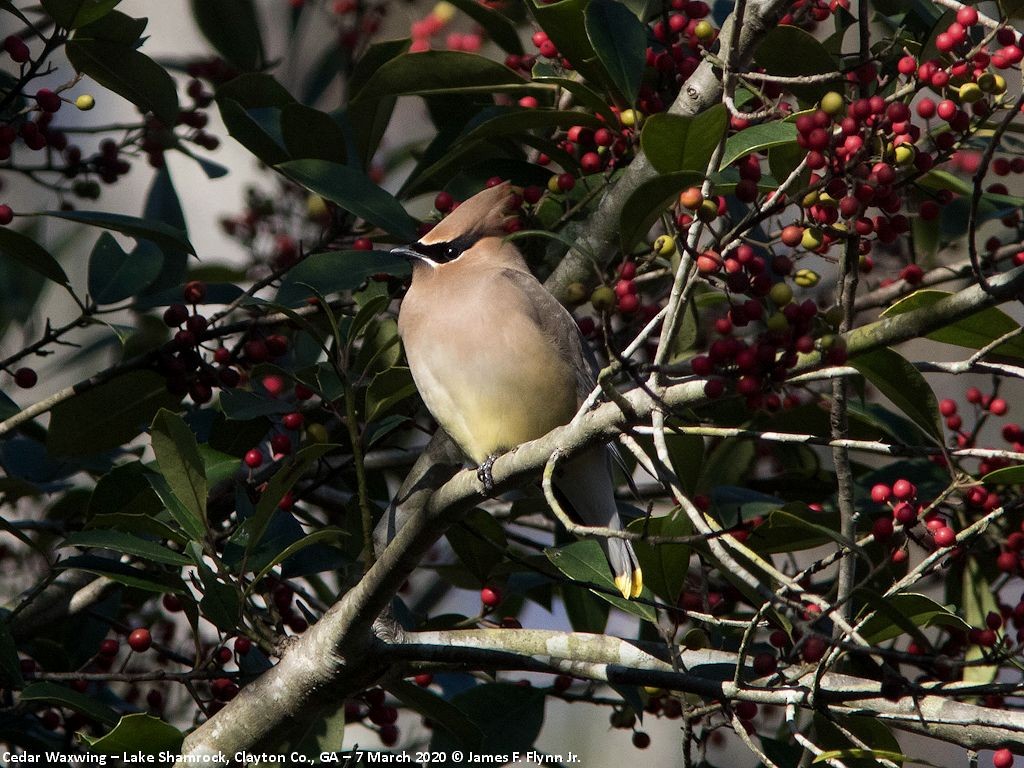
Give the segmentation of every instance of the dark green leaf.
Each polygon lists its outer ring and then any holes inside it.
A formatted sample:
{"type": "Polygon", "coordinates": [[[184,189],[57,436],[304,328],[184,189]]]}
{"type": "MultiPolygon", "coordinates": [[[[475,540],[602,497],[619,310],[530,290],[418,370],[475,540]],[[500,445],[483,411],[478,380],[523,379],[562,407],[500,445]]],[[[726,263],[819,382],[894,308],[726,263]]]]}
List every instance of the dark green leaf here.
{"type": "Polygon", "coordinates": [[[683,171],[694,171],[704,177],[711,157],[723,136],[728,124],[728,112],[724,105],[718,104],[694,117],[689,117],[664,113],[651,116],[645,123],[641,133],[641,146],[654,167],[662,174],[672,174],[683,171]]]}
{"type": "Polygon", "coordinates": [[[21,672],[21,666],[16,644],[10,630],[8,620],[0,620],[0,681],[5,687],[19,689],[25,684],[21,672]]]}
{"type": "Polygon", "coordinates": [[[167,127],[175,126],[179,110],[175,83],[168,73],[151,59],[129,45],[101,40],[75,40],[67,41],[65,48],[69,60],[78,71],[89,76],[100,84],[126,98],[145,112],[151,112],[167,127]]]}
{"type": "Polygon", "coordinates": [[[98,514],[112,514],[124,511],[144,514],[148,516],[157,514],[162,506],[154,495],[147,478],[148,472],[140,461],[136,461],[117,466],[98,480],[93,490],[88,511],[90,519],[98,514]]]}
{"type": "Polygon", "coordinates": [[[281,113],[281,132],[289,155],[296,159],[317,159],[343,164],[346,160],[346,138],[342,127],[328,114],[296,102],[285,106],[281,113]]]}
{"type": "Polygon", "coordinates": [[[268,165],[274,165],[287,161],[289,156],[283,145],[283,139],[279,140],[277,136],[280,132],[279,121],[280,112],[274,108],[259,108],[247,109],[232,99],[218,96],[217,102],[223,121],[230,135],[240,143],[254,155],[268,165]],[[275,128],[275,116],[279,124],[275,128]]]}
{"type": "Polygon", "coordinates": [[[237,457],[217,450],[206,443],[200,443],[198,447],[203,461],[204,469],[208,484],[211,488],[224,481],[228,480],[237,472],[241,465],[241,460],[237,457]]]}
{"type": "Polygon", "coordinates": [[[277,303],[288,306],[304,303],[312,294],[310,287],[325,295],[357,288],[374,274],[383,273],[402,277],[409,274],[410,269],[407,260],[400,256],[384,251],[332,251],[312,254],[289,272],[276,297],[277,303]]]}
{"type": "Polygon", "coordinates": [[[113,559],[90,555],[80,555],[64,559],[55,564],[54,568],[58,570],[79,570],[105,577],[129,587],[157,593],[173,592],[179,595],[185,591],[180,579],[161,574],[150,573],[143,569],[130,566],[113,559]]]}
{"type": "Polygon", "coordinates": [[[1020,485],[1024,484],[1024,465],[1017,465],[998,469],[988,473],[981,479],[983,483],[991,485],[1020,485]]]}
{"type": "Polygon", "coordinates": [[[86,456],[116,448],[134,438],[161,408],[173,408],[181,398],[168,392],[165,379],[153,371],[140,370],[125,373],[60,403],[53,408],[47,440],[47,450],[54,456],[86,456]]]}
{"type": "Polygon", "coordinates": [[[221,392],[220,403],[225,416],[231,420],[246,421],[261,416],[287,413],[294,410],[294,405],[286,401],[270,397],[249,390],[235,389],[221,392]]]}
{"type": "Polygon", "coordinates": [[[190,529],[193,533],[205,530],[207,494],[207,483],[204,464],[193,432],[177,414],[167,410],[160,410],[154,419],[151,427],[152,445],[158,466],[173,494],[182,504],[192,522],[190,529]]]}
{"type": "Polygon", "coordinates": [[[158,250],[127,253],[123,251],[113,236],[104,231],[99,237],[90,256],[88,282],[90,296],[100,305],[115,303],[133,296],[142,291],[153,282],[160,273],[163,263],[162,255],[158,250]]]}
{"type": "Polygon", "coordinates": [[[250,71],[260,68],[264,61],[263,45],[256,9],[252,0],[192,0],[191,5],[193,17],[205,37],[222,56],[239,70],[250,71]]]}
{"type": "MultiPolygon", "coordinates": [[[[998,615],[1000,611],[991,582],[982,565],[976,558],[970,557],[962,571],[959,600],[957,604],[964,619],[969,627],[984,627],[988,615],[993,612],[998,615]]],[[[996,678],[999,668],[996,664],[987,664],[979,663],[986,655],[980,645],[971,643],[965,654],[965,660],[971,664],[963,668],[963,679],[964,683],[989,684],[996,678]]]]}
{"type": "Polygon", "coordinates": [[[915,593],[901,593],[873,602],[868,606],[877,612],[860,627],[860,635],[868,642],[874,645],[896,638],[905,632],[907,628],[921,628],[939,625],[961,630],[969,630],[969,625],[951,610],[924,595],[915,593]]]}
{"type": "MultiPolygon", "coordinates": [[[[510,754],[517,751],[521,753],[533,746],[544,720],[545,692],[536,688],[525,688],[508,683],[490,683],[476,686],[455,696],[451,702],[474,723],[483,736],[476,750],[485,750],[489,754],[510,754]]],[[[446,727],[434,732],[431,748],[449,751],[460,746],[446,727]]],[[[459,738],[475,737],[475,733],[468,728],[458,726],[459,738]]]]}
{"type": "Polygon", "coordinates": [[[370,45],[354,67],[349,78],[349,87],[351,95],[345,117],[353,135],[359,167],[368,167],[389,124],[397,100],[394,96],[381,99],[368,98],[358,103],[352,102],[373,74],[387,62],[407,52],[411,41],[406,38],[383,41],[370,45]]]}
{"type": "Polygon", "coordinates": [[[858,370],[873,385],[927,434],[941,442],[942,432],[937,403],[934,393],[920,372],[900,355],[891,349],[883,348],[871,352],[853,356],[848,363],[858,370]]]}
{"type": "Polygon", "coordinates": [[[374,376],[366,392],[365,420],[372,421],[388,414],[393,407],[415,394],[417,390],[409,369],[405,367],[393,367],[374,376]]]}
{"type": "Polygon", "coordinates": [[[624,252],[630,253],[634,245],[645,237],[655,222],[684,189],[701,183],[704,178],[703,174],[692,171],[657,176],[640,184],[631,194],[624,205],[620,217],[620,243],[624,252]]]}
{"type": "Polygon", "coordinates": [[[273,557],[260,571],[252,581],[257,584],[277,565],[284,562],[298,552],[312,545],[324,543],[336,543],[350,533],[337,527],[328,527],[309,534],[289,545],[273,557]]]}
{"type": "Polygon", "coordinates": [[[617,608],[651,622],[656,621],[656,614],[653,607],[622,598],[620,593],[613,580],[609,564],[598,542],[591,540],[582,540],[557,548],[547,548],[545,553],[551,563],[572,580],[585,585],[603,588],[591,590],[597,595],[617,608]]]}
{"type": "Polygon", "coordinates": [[[770,148],[795,143],[797,134],[795,124],[781,121],[772,121],[752,126],[732,135],[727,139],[722,160],[720,164],[723,169],[737,160],[753,152],[760,152],[770,148]]]}
{"type": "MultiPolygon", "coordinates": [[[[1020,327],[1019,323],[997,308],[990,307],[930,333],[925,337],[932,340],[977,350],[987,346],[996,340],[1020,327]]],[[[893,316],[918,309],[926,309],[952,294],[931,289],[918,291],[898,301],[882,312],[883,317],[893,316]]],[[[991,354],[1024,359],[1024,337],[1019,335],[1009,339],[994,349],[991,354]]]]}
{"type": "Polygon", "coordinates": [[[200,601],[200,610],[202,615],[209,620],[219,629],[225,632],[232,633],[237,629],[242,606],[241,597],[237,588],[220,580],[212,570],[205,566],[200,569],[200,577],[204,587],[203,595],[200,601]]]}
{"type": "Polygon", "coordinates": [[[76,31],[75,39],[105,40],[126,45],[134,45],[141,36],[147,26],[148,18],[134,18],[118,11],[111,11],[98,20],[82,26],[76,31]]]}
{"type": "MultiPolygon", "coordinates": [[[[639,540],[632,543],[642,569],[644,584],[670,605],[675,605],[682,591],[689,568],[690,548],[684,544],[654,544],[639,540]]],[[[633,521],[627,528],[634,533],[646,532],[651,536],[677,537],[690,536],[693,532],[692,525],[684,513],[679,511],[669,516],[654,518],[647,521],[640,519],[633,521]]]]}
{"type": "Polygon", "coordinates": [[[416,223],[392,195],[375,184],[364,174],[350,167],[321,160],[296,160],[278,164],[277,168],[298,183],[391,234],[401,241],[414,241],[418,236],[416,223]]]}
{"type": "Polygon", "coordinates": [[[102,704],[94,697],[79,693],[59,684],[44,681],[32,683],[22,690],[20,694],[21,701],[38,701],[49,702],[72,709],[99,722],[112,725],[118,721],[118,716],[113,710],[102,704]]]}
{"type": "Polygon", "coordinates": [[[590,590],[572,583],[561,584],[560,590],[562,598],[572,629],[577,632],[585,632],[599,634],[604,632],[607,624],[610,607],[608,603],[595,596],[590,590]]]}
{"type": "Polygon", "coordinates": [[[90,751],[99,754],[122,756],[126,754],[139,754],[153,756],[166,752],[176,755],[184,738],[181,731],[158,718],[144,713],[136,713],[122,716],[116,726],[104,736],[97,738],[82,734],[89,746],[90,751]]]}
{"type": "Polygon", "coordinates": [[[613,125],[617,122],[617,117],[611,110],[606,100],[584,83],[562,76],[561,71],[548,64],[539,62],[534,65],[531,75],[534,82],[555,85],[571,93],[574,97],[577,104],[602,117],[606,124],[613,125]]]}
{"type": "Polygon", "coordinates": [[[590,0],[584,12],[586,34],[611,81],[630,105],[635,104],[645,65],[645,54],[647,47],[647,28],[626,6],[617,0],[590,0]]]}
{"type": "Polygon", "coordinates": [[[68,547],[99,548],[137,556],[153,561],[170,565],[183,566],[189,565],[191,561],[184,556],[158,543],[118,530],[91,530],[71,533],[59,544],[57,548],[68,547]]]}
{"type": "Polygon", "coordinates": [[[461,562],[483,583],[487,581],[495,567],[501,562],[507,543],[502,526],[488,513],[479,509],[474,509],[458,524],[449,528],[446,535],[449,542],[461,562]]]}
{"type": "Polygon", "coordinates": [[[94,211],[49,211],[39,215],[50,216],[92,226],[118,231],[140,240],[150,240],[162,248],[184,250],[191,255],[195,252],[185,233],[180,229],[158,221],[119,214],[94,211]]]}
{"type": "Polygon", "coordinates": [[[501,89],[508,86],[521,87],[528,85],[526,81],[510,69],[486,57],[471,53],[451,51],[426,51],[394,57],[380,66],[353,98],[353,102],[374,101],[390,96],[471,91],[483,92],[501,89]]]}
{"type": "MultiPolygon", "coordinates": [[[[764,67],[769,74],[791,77],[812,75],[816,76],[838,71],[835,61],[823,46],[809,33],[797,27],[782,25],[771,30],[761,40],[753,56],[757,64],[764,67]]],[[[831,90],[841,90],[842,78],[838,76],[834,82],[820,82],[788,85],[785,87],[806,103],[814,103],[831,90]]]]}
{"type": "Polygon", "coordinates": [[[63,269],[53,256],[31,238],[26,235],[7,227],[0,227],[0,255],[15,260],[35,272],[59,284],[68,285],[68,279],[63,269]]]}
{"type": "Polygon", "coordinates": [[[541,0],[531,0],[526,6],[540,27],[554,43],[558,50],[588,82],[603,89],[611,85],[608,80],[608,76],[598,61],[598,57],[587,33],[585,22],[588,0],[561,0],[555,3],[546,3],[541,0]]]}
{"type": "Polygon", "coordinates": [[[286,88],[270,75],[265,73],[245,73],[219,86],[216,93],[218,100],[223,98],[235,101],[245,109],[261,107],[272,107],[283,108],[295,100],[286,88]]]}
{"type": "Polygon", "coordinates": [[[42,7],[53,19],[58,26],[74,29],[97,20],[108,14],[121,0],[41,0],[42,7]]]}
{"type": "Polygon", "coordinates": [[[434,726],[443,728],[464,749],[477,750],[484,745],[482,731],[464,711],[454,704],[427,690],[403,680],[390,683],[387,687],[388,691],[408,707],[431,721],[434,726]]]}
{"type": "Polygon", "coordinates": [[[296,755],[305,755],[311,764],[323,764],[331,761],[325,755],[338,753],[340,757],[343,742],[346,718],[344,701],[330,702],[318,713],[310,717],[299,730],[298,734],[292,737],[291,744],[295,754],[289,753],[290,759],[297,762],[296,755]]]}

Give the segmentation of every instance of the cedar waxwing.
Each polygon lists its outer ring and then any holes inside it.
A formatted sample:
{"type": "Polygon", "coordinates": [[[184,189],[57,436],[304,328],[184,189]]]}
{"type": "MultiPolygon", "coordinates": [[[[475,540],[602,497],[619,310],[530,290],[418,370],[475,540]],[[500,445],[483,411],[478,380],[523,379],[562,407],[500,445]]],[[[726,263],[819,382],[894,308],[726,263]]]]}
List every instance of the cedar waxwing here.
{"type": "MultiPolygon", "coordinates": [[[[398,323],[412,375],[427,408],[441,426],[469,458],[478,465],[484,486],[490,486],[490,466],[495,456],[569,422],[595,384],[595,363],[571,314],[533,277],[517,247],[503,239],[512,189],[507,183],[486,189],[466,201],[415,244],[392,251],[412,260],[412,283],[402,303],[398,323]]],[[[584,523],[616,529],[621,527],[614,497],[609,448],[596,445],[562,464],[553,481],[556,488],[584,523]]],[[[641,570],[629,540],[601,537],[600,541],[611,566],[616,586],[625,597],[638,597],[642,588],[641,570]]]]}

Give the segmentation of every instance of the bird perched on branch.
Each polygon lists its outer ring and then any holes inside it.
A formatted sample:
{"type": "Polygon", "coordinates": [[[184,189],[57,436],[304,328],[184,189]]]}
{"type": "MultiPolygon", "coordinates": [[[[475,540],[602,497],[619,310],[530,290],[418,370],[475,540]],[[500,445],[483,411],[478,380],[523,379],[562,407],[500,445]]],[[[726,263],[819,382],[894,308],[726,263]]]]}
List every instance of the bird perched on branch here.
{"type": "MultiPolygon", "coordinates": [[[[416,243],[393,251],[410,259],[413,265],[412,282],[399,313],[399,328],[413,378],[428,410],[469,459],[480,468],[478,473],[488,492],[492,486],[490,468],[496,456],[570,421],[595,384],[595,362],[572,316],[533,276],[516,246],[504,239],[512,188],[507,183],[486,189],[466,201],[416,243]]],[[[589,448],[560,465],[553,484],[583,523],[618,530],[622,529],[614,497],[609,448],[601,445],[589,448]]],[[[612,570],[616,586],[625,597],[637,597],[643,587],[640,566],[629,540],[599,536],[612,570]]]]}

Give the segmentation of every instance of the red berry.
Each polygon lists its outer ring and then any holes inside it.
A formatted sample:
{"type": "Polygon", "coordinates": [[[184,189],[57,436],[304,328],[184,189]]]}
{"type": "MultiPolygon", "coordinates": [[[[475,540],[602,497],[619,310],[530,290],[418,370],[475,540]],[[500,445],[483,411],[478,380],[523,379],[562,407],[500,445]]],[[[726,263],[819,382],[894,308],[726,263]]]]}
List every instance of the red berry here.
{"type": "Polygon", "coordinates": [[[261,384],[271,397],[278,397],[284,393],[286,389],[286,382],[284,378],[278,375],[266,375],[261,380],[261,384]]]}
{"type": "Polygon", "coordinates": [[[8,205],[4,204],[0,206],[0,226],[4,226],[11,223],[13,219],[13,209],[8,205]]]}
{"type": "Polygon", "coordinates": [[[956,534],[954,530],[946,525],[934,531],[933,538],[936,545],[940,547],[945,547],[952,546],[956,540],[956,534]]]}
{"type": "Polygon", "coordinates": [[[15,35],[10,35],[5,40],[3,45],[4,49],[16,63],[22,63],[28,60],[30,55],[29,48],[19,36],[15,35]]]}
{"type": "Polygon", "coordinates": [[[502,601],[502,595],[499,589],[495,587],[490,587],[484,586],[480,592],[480,596],[482,604],[492,608],[497,606],[502,601]]]}
{"type": "Polygon", "coordinates": [[[259,449],[253,448],[246,452],[243,459],[244,463],[250,468],[254,469],[260,466],[263,462],[263,454],[259,449]]]}
{"type": "Polygon", "coordinates": [[[414,676],[414,681],[418,686],[423,687],[427,687],[432,683],[433,679],[432,674],[426,673],[422,673],[414,676]]]}
{"type": "Polygon", "coordinates": [[[763,652],[756,655],[753,660],[753,669],[758,676],[762,677],[773,674],[777,670],[778,664],[776,656],[769,652],[763,652]]]}
{"type": "Polygon", "coordinates": [[[751,720],[757,715],[758,709],[756,703],[748,701],[741,701],[734,706],[734,710],[737,716],[742,720],[751,720]]]}
{"type": "Polygon", "coordinates": [[[957,413],[957,405],[955,401],[951,399],[943,399],[939,404],[939,410],[942,416],[949,417],[957,413]]]}
{"type": "Polygon", "coordinates": [[[272,450],[275,455],[291,453],[292,447],[292,442],[290,436],[283,434],[276,434],[271,437],[270,443],[272,450]]]}
{"type": "Polygon", "coordinates": [[[872,528],[872,532],[876,541],[881,542],[886,541],[892,537],[894,530],[893,520],[889,517],[883,517],[875,520],[872,528]]]}
{"type": "Polygon", "coordinates": [[[976,387],[971,387],[966,391],[965,396],[967,401],[973,404],[980,404],[983,399],[983,393],[976,387]]]}
{"type": "Polygon", "coordinates": [[[802,654],[803,659],[809,663],[816,663],[822,659],[827,649],[827,645],[824,639],[816,636],[812,636],[807,639],[803,645],[802,654]]]}
{"type": "Polygon", "coordinates": [[[1010,750],[1005,748],[1001,748],[993,753],[992,760],[993,768],[1011,768],[1014,762],[1014,757],[1010,750]]]}
{"type": "Polygon", "coordinates": [[[238,654],[243,656],[249,653],[252,647],[252,641],[246,637],[237,637],[234,642],[234,649],[238,654]]]}
{"type": "Polygon", "coordinates": [[[183,293],[184,298],[186,303],[193,304],[201,303],[206,298],[206,285],[202,281],[194,280],[186,283],[183,293]]]}
{"type": "Polygon", "coordinates": [[[152,644],[152,637],[148,628],[136,628],[128,635],[128,644],[131,649],[136,652],[144,652],[150,648],[152,644]]]}
{"type": "Polygon", "coordinates": [[[1018,568],[1018,556],[1013,552],[1001,552],[996,559],[996,565],[998,570],[1005,573],[1015,573],[1018,568]]]}
{"type": "Polygon", "coordinates": [[[178,596],[170,593],[163,595],[162,602],[164,609],[171,613],[176,613],[181,611],[183,607],[181,600],[178,596]]]}
{"type": "Polygon", "coordinates": [[[15,371],[14,376],[14,380],[18,387],[25,389],[29,389],[35,386],[38,380],[38,376],[34,369],[26,367],[22,367],[15,371]]]}
{"type": "Polygon", "coordinates": [[[354,241],[352,246],[354,250],[367,251],[373,250],[373,242],[368,238],[358,238],[354,241]]]}
{"type": "Polygon", "coordinates": [[[641,731],[635,731],[632,737],[632,744],[638,749],[646,749],[650,746],[651,740],[650,736],[646,733],[641,731]]]}
{"type": "Polygon", "coordinates": [[[442,213],[447,213],[452,210],[455,201],[450,193],[443,191],[438,193],[435,198],[434,205],[435,209],[442,213]]]}
{"type": "Polygon", "coordinates": [[[119,645],[118,641],[112,638],[107,638],[102,641],[99,649],[99,653],[101,656],[110,657],[116,656],[119,649],[119,645]]]}
{"type": "Polygon", "coordinates": [[[47,113],[54,113],[59,110],[62,103],[60,96],[52,90],[43,88],[39,90],[35,96],[37,103],[42,110],[47,113]]]}
{"type": "Polygon", "coordinates": [[[900,478],[892,485],[892,492],[894,497],[900,500],[905,500],[910,499],[916,496],[917,488],[908,480],[900,478]]]}
{"type": "Polygon", "coordinates": [[[959,24],[965,27],[973,26],[972,25],[978,22],[978,11],[973,7],[965,5],[958,10],[956,15],[956,19],[959,24]]]}
{"type": "Polygon", "coordinates": [[[285,428],[291,430],[297,430],[301,428],[304,422],[304,417],[302,413],[298,412],[293,412],[284,415],[282,419],[282,423],[285,428]]]}
{"type": "Polygon", "coordinates": [[[988,410],[994,415],[1001,416],[1008,412],[1008,404],[1003,398],[995,398],[990,402],[988,410]]]}
{"type": "Polygon", "coordinates": [[[563,192],[567,192],[571,190],[575,187],[576,181],[575,177],[570,173],[562,173],[557,178],[557,185],[559,190],[563,192]]]}
{"type": "Polygon", "coordinates": [[[893,490],[887,485],[879,483],[873,486],[870,493],[872,500],[876,503],[882,504],[889,500],[893,490]]]}

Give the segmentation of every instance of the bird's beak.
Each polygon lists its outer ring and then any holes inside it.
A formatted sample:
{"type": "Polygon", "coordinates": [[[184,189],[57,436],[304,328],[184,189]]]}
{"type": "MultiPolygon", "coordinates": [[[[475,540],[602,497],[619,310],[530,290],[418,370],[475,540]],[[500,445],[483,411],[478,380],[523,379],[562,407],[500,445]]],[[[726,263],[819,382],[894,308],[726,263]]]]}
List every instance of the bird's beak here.
{"type": "Polygon", "coordinates": [[[420,253],[409,247],[404,246],[393,248],[390,252],[391,254],[399,256],[411,262],[415,260],[424,260],[425,257],[420,253]]]}

